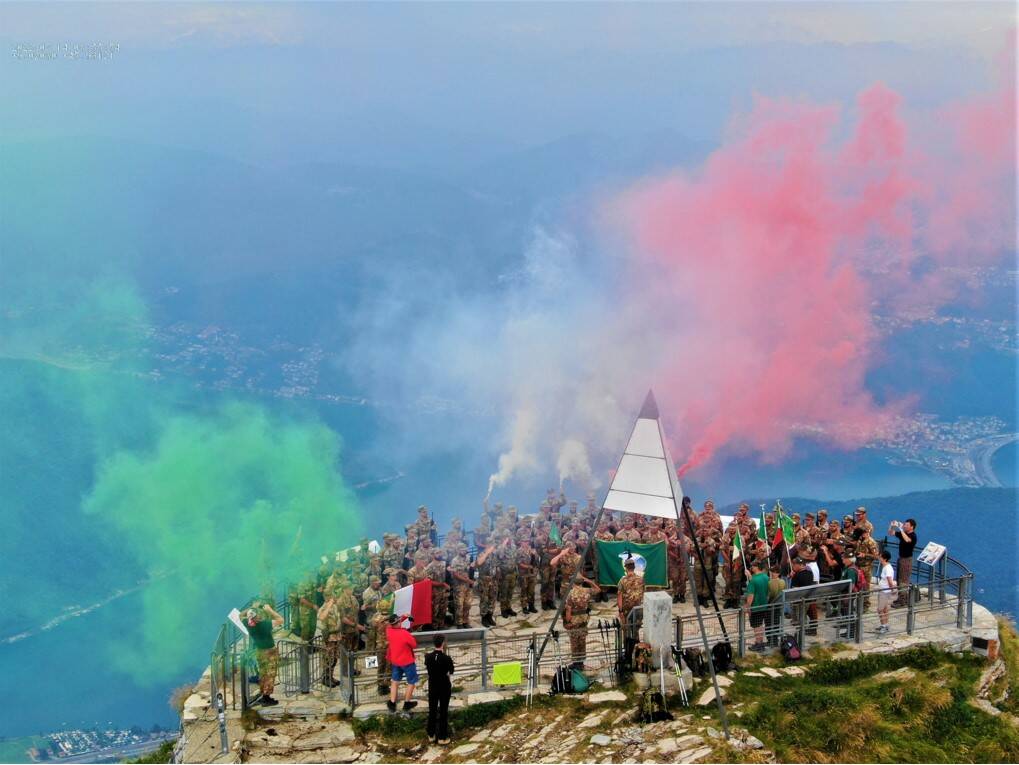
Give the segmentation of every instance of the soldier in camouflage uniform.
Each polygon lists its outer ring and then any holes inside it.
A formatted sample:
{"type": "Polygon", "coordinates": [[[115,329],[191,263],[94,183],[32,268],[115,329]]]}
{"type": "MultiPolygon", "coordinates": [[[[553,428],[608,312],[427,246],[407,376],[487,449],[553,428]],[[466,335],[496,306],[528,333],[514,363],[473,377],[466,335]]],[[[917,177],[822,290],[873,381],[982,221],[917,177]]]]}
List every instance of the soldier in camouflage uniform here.
{"type": "Polygon", "coordinates": [[[878,546],[867,527],[863,527],[861,535],[856,544],[856,562],[857,568],[864,573],[864,608],[868,610],[871,606],[870,591],[874,565],[880,554],[878,546]]]}
{"type": "Polygon", "coordinates": [[[496,624],[494,620],[494,608],[497,591],[498,558],[496,552],[496,547],[493,540],[478,556],[476,563],[476,568],[479,574],[477,587],[479,592],[479,602],[482,626],[493,628],[496,624]]]}
{"type": "Polygon", "coordinates": [[[433,560],[425,567],[432,584],[432,629],[437,630],[444,628],[448,606],[449,586],[446,582],[447,569],[441,548],[433,548],[433,560]]]}
{"type": "Polygon", "coordinates": [[[539,539],[539,564],[541,610],[555,610],[555,572],[551,566],[551,562],[559,552],[553,541],[546,535],[539,539]]]}
{"type": "Polygon", "coordinates": [[[592,599],[592,594],[599,592],[599,588],[595,585],[589,588],[580,582],[570,590],[564,609],[563,623],[570,637],[570,643],[572,666],[578,669],[583,669],[586,656],[586,644],[588,629],[590,604],[592,599]]]}
{"type": "Polygon", "coordinates": [[[398,577],[402,573],[402,569],[394,568],[387,568],[384,572],[387,578],[386,582],[382,587],[382,595],[385,597],[394,593],[402,587],[398,577]]]}
{"type": "Polygon", "coordinates": [[[518,559],[518,551],[508,531],[504,531],[499,535],[500,542],[498,552],[499,599],[501,614],[504,618],[516,616],[517,612],[512,609],[512,599],[517,586],[518,559]]]}
{"type": "Polygon", "coordinates": [[[422,550],[415,553],[414,560],[414,564],[407,572],[407,583],[411,584],[425,580],[430,578],[427,567],[428,557],[427,553],[422,550]]]}
{"type": "Polygon", "coordinates": [[[633,516],[628,513],[625,517],[623,523],[623,528],[616,533],[615,538],[618,541],[627,541],[637,543],[641,542],[641,532],[636,528],[633,516]]]}
{"type": "Polygon", "coordinates": [[[670,535],[668,539],[668,563],[670,584],[672,585],[673,602],[685,603],[685,597],[688,581],[688,570],[685,564],[684,551],[689,555],[693,554],[692,542],[685,536],[679,533],[678,527],[674,526],[670,530],[670,535]]]}
{"type": "Polygon", "coordinates": [[[696,535],[697,543],[700,547],[704,562],[703,567],[700,560],[695,560],[698,596],[702,605],[707,605],[711,596],[715,591],[718,572],[718,553],[722,543],[723,531],[720,518],[714,508],[714,504],[711,500],[704,502],[704,511],[698,516],[696,535]]]}
{"type": "Polygon", "coordinates": [[[404,550],[398,534],[386,533],[383,535],[384,545],[381,555],[381,564],[383,568],[384,575],[388,576],[387,570],[392,569],[402,573],[404,560],[404,550]]]}
{"type": "Polygon", "coordinates": [[[303,640],[310,642],[314,638],[316,630],[318,605],[316,601],[316,585],[314,579],[308,579],[295,586],[291,591],[290,599],[291,613],[291,631],[303,640]]]}
{"type": "Polygon", "coordinates": [[[733,548],[735,536],[741,532],[735,519],[730,523],[723,536],[721,547],[723,562],[722,574],[724,583],[723,608],[735,608],[739,606],[739,599],[741,592],[741,577],[744,561],[735,557],[733,548]]]}
{"type": "MultiPolygon", "coordinates": [[[[635,561],[630,557],[624,563],[625,574],[617,584],[617,608],[621,624],[629,626],[628,619],[631,611],[642,603],[644,592],[644,579],[635,573],[635,561]]],[[[632,638],[636,638],[636,632],[639,627],[639,622],[635,622],[633,626],[633,632],[627,635],[632,638]]]]}
{"type": "Polygon", "coordinates": [[[553,572],[557,573],[560,579],[562,589],[568,587],[571,579],[582,563],[582,557],[577,551],[574,545],[564,542],[564,548],[549,562],[553,572]]]}
{"type": "Polygon", "coordinates": [[[529,538],[525,538],[520,542],[517,559],[521,612],[525,614],[538,612],[534,605],[535,599],[535,589],[537,581],[537,555],[531,545],[529,538]]]}
{"type": "Polygon", "coordinates": [[[323,641],[325,653],[322,683],[327,687],[334,687],[338,684],[333,675],[340,653],[340,646],[344,645],[349,650],[356,650],[356,643],[358,635],[357,612],[357,604],[345,578],[341,578],[339,582],[319,611],[317,617],[321,620],[323,641]]]}
{"type": "Polygon", "coordinates": [[[375,654],[377,663],[377,678],[379,695],[386,696],[390,691],[390,682],[391,668],[386,658],[388,643],[386,630],[388,626],[388,618],[393,606],[393,598],[391,594],[383,597],[379,602],[375,613],[370,620],[369,627],[374,633],[375,654]]]}
{"type": "Polygon", "coordinates": [[[453,609],[455,626],[462,628],[469,628],[469,618],[474,582],[470,577],[470,563],[467,553],[467,546],[461,542],[456,549],[456,554],[449,563],[449,569],[452,580],[453,609]]]}
{"type": "Polygon", "coordinates": [[[874,528],[872,523],[867,518],[867,509],[862,506],[856,509],[855,514],[855,526],[857,538],[862,537],[864,529],[872,538],[874,533],[874,528]]]}
{"type": "Polygon", "coordinates": [[[370,627],[371,621],[383,596],[380,577],[376,575],[371,575],[369,587],[363,591],[361,598],[361,610],[364,616],[363,623],[368,627],[365,631],[366,650],[371,651],[375,651],[375,637],[374,632],[370,627]]]}

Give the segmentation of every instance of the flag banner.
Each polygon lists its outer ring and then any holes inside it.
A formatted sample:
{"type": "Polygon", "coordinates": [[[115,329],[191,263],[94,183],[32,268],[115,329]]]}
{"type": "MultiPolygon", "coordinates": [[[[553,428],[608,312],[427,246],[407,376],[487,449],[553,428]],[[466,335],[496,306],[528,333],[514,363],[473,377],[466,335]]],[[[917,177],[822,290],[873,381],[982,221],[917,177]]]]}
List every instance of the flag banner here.
{"type": "MultiPolygon", "coordinates": [[[[412,584],[395,591],[393,599],[392,613],[399,615],[408,614],[413,618],[414,624],[418,625],[431,623],[432,617],[432,580],[423,580],[412,584]]],[[[402,626],[407,627],[412,626],[405,620],[402,626]]]]}
{"type": "Polygon", "coordinates": [[[517,685],[523,682],[522,663],[518,662],[507,662],[493,665],[492,680],[493,685],[517,685]]]}
{"type": "Polygon", "coordinates": [[[635,573],[644,577],[646,586],[668,586],[667,545],[665,541],[647,544],[619,541],[596,540],[596,552],[598,564],[598,585],[615,586],[625,573],[624,562],[629,556],[635,559],[635,573]]]}
{"type": "Polygon", "coordinates": [[[742,560],[742,564],[745,570],[747,570],[747,563],[745,557],[743,548],[742,535],[737,531],[733,538],[733,560],[740,559],[742,560]]]}
{"type": "Polygon", "coordinates": [[[762,507],[760,518],[757,527],[757,532],[758,538],[766,543],[768,543],[766,525],[766,518],[764,509],[762,507]]]}
{"type": "Polygon", "coordinates": [[[554,522],[553,522],[550,529],[549,536],[552,542],[558,547],[562,547],[562,539],[558,525],[554,522]]]}
{"type": "Polygon", "coordinates": [[[780,510],[780,520],[782,532],[787,545],[793,545],[795,541],[795,529],[793,519],[780,510]]]}
{"type": "Polygon", "coordinates": [[[242,619],[239,611],[236,607],[229,612],[228,617],[233,624],[246,636],[248,636],[248,630],[242,619]]]}

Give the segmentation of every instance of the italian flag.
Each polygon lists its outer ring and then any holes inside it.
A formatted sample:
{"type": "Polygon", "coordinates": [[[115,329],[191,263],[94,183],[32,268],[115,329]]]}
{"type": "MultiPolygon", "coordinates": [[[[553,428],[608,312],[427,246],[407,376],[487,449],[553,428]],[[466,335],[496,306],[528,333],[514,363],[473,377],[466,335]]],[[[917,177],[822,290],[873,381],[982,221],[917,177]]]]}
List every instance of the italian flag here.
{"type": "Polygon", "coordinates": [[[743,548],[742,536],[739,530],[737,530],[733,538],[733,559],[737,558],[741,559],[745,570],[748,570],[743,548]]]}
{"type": "Polygon", "coordinates": [[[759,522],[757,532],[758,530],[758,538],[768,544],[766,525],[766,518],[764,509],[762,508],[759,522]]]}
{"type": "MultiPolygon", "coordinates": [[[[412,584],[395,591],[393,598],[392,612],[398,615],[409,614],[413,619],[415,625],[430,624],[432,620],[432,581],[427,579],[412,584]]],[[[405,620],[402,626],[407,627],[412,626],[405,620]]]]}

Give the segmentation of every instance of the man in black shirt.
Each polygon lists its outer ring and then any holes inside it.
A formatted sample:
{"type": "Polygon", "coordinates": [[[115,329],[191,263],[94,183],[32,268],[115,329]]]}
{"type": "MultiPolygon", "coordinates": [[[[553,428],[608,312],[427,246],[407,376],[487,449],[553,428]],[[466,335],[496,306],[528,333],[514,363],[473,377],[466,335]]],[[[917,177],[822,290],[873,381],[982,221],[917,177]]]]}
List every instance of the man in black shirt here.
{"type": "Polygon", "coordinates": [[[434,650],[425,656],[425,665],[428,676],[428,714],[426,730],[430,743],[450,744],[448,725],[448,709],[451,693],[451,678],[454,672],[454,663],[444,651],[446,639],[444,635],[438,634],[433,637],[434,650]]]}
{"type": "Polygon", "coordinates": [[[906,606],[908,602],[909,585],[911,576],[914,550],[917,543],[916,526],[916,521],[911,518],[902,523],[893,520],[889,528],[889,533],[899,539],[897,569],[897,580],[899,584],[899,595],[891,607],[898,608],[906,606]]]}
{"type": "MultiPolygon", "coordinates": [[[[812,571],[806,566],[806,562],[802,558],[798,557],[792,561],[793,573],[791,580],[791,588],[805,587],[815,584],[812,571]]],[[[818,611],[816,602],[812,600],[810,601],[805,601],[804,605],[808,619],[806,632],[810,635],[817,635],[817,625],[818,611]]]]}

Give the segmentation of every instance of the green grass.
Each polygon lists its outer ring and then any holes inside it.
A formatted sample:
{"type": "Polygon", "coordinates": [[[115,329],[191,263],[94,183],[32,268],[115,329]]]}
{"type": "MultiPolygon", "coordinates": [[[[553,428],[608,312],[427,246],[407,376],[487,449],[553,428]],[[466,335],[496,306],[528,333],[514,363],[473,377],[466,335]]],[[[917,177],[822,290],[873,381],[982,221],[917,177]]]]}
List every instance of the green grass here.
{"type": "MultiPolygon", "coordinates": [[[[1019,762],[1019,732],[1004,720],[989,715],[968,704],[984,664],[980,658],[972,655],[954,656],[925,646],[895,654],[868,655],[851,660],[823,660],[808,668],[805,676],[773,679],[737,677],[729,693],[730,703],[742,703],[745,714],[738,721],[731,717],[729,722],[748,729],[784,762],[1019,762]],[[917,674],[912,680],[882,679],[875,675],[904,667],[911,667],[917,674]]],[[[728,749],[723,753],[728,761],[756,761],[759,755],[728,749]]]]}
{"type": "Polygon", "coordinates": [[[140,764],[151,763],[170,763],[176,741],[165,741],[156,749],[136,759],[130,760],[126,760],[123,762],[140,764]]]}
{"type": "Polygon", "coordinates": [[[1008,671],[1005,677],[1001,678],[993,684],[990,690],[990,699],[995,701],[1007,693],[1006,698],[998,704],[1000,709],[1014,715],[1019,715],[1019,635],[1013,622],[1003,618],[999,618],[1000,651],[1001,657],[1008,671]]]}

